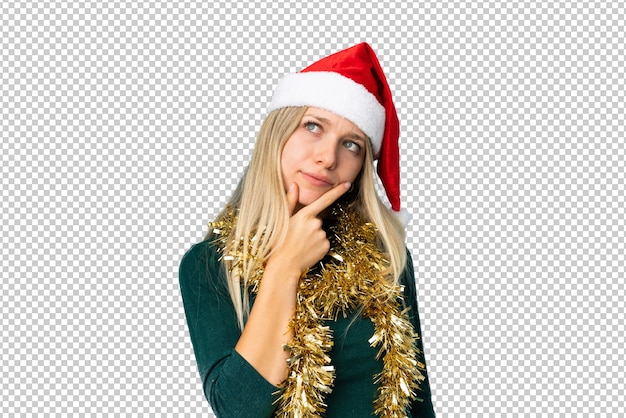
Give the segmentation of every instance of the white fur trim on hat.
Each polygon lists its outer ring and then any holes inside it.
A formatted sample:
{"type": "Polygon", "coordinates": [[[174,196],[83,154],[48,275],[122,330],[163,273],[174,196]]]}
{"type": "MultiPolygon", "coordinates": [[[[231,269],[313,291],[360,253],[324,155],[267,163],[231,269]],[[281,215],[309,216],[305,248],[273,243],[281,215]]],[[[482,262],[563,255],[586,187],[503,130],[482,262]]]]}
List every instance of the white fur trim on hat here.
{"type": "Polygon", "coordinates": [[[311,71],[288,74],[279,81],[268,109],[269,112],[279,108],[294,106],[309,106],[318,107],[332,112],[349,120],[359,127],[371,140],[375,157],[380,151],[385,125],[385,109],[371,93],[362,85],[335,72],[315,72],[311,71]]]}

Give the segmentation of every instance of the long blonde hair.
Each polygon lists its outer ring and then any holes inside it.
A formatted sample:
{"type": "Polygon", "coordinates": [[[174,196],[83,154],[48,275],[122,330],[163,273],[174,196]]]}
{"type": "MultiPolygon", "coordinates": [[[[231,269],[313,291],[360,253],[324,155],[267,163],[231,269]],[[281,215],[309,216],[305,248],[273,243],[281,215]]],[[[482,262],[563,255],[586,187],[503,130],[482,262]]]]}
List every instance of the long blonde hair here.
{"type": "MultiPolygon", "coordinates": [[[[225,209],[217,217],[217,222],[228,214],[229,208],[238,210],[237,223],[227,240],[225,252],[236,251],[241,244],[246,249],[251,243],[254,257],[247,257],[247,251],[243,251],[244,256],[239,274],[231,272],[232,266],[230,260],[223,260],[231,299],[234,305],[240,328],[243,329],[250,310],[247,278],[259,267],[260,260],[266,260],[272,253],[272,249],[278,247],[285,238],[290,217],[280,164],[282,151],[286,142],[299,124],[308,107],[285,107],[270,112],[262,123],[250,163],[225,209]]],[[[406,264],[405,232],[403,226],[393,212],[382,203],[376,192],[373,153],[370,142],[366,141],[366,152],[362,170],[355,182],[355,190],[350,194],[354,200],[353,206],[364,219],[376,225],[378,229],[378,245],[391,262],[386,276],[396,284],[406,264]]],[[[208,239],[214,238],[209,231],[208,239]]]]}

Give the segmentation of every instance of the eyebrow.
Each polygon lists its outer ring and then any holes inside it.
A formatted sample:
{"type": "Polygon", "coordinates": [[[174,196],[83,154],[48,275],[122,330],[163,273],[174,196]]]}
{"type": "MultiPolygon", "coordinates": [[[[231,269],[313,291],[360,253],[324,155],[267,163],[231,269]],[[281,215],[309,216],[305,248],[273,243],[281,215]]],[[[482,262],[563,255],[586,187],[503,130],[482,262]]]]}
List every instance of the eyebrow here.
{"type": "MultiPolygon", "coordinates": [[[[328,125],[332,125],[331,121],[328,119],[324,117],[313,114],[307,112],[303,117],[312,117],[316,119],[323,124],[328,125]]],[[[350,132],[343,136],[351,139],[356,140],[362,141],[364,144],[367,139],[361,135],[360,135],[355,132],[350,132]]]]}

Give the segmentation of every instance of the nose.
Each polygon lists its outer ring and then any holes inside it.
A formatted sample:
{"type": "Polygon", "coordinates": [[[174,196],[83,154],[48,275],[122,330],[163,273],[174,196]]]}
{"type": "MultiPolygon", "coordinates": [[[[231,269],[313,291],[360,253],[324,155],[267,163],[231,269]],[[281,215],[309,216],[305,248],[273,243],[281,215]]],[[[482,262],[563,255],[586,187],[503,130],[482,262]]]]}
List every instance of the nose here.
{"type": "Polygon", "coordinates": [[[315,157],[316,163],[322,166],[327,169],[335,169],[337,162],[337,148],[335,142],[330,139],[326,139],[319,142],[315,150],[315,157]]]}

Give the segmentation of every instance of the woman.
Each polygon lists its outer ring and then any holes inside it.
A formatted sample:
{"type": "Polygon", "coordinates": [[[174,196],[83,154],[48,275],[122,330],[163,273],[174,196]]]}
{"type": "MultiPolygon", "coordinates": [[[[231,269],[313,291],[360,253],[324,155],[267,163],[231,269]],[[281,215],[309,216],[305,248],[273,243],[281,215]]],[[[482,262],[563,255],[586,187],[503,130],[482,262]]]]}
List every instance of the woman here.
{"type": "Polygon", "coordinates": [[[324,58],[301,71],[280,80],[259,133],[250,165],[225,209],[211,225],[206,240],[193,246],[181,260],[179,276],[188,326],[207,400],[218,417],[367,417],[430,417],[434,414],[422,345],[412,262],[404,243],[404,226],[397,215],[400,209],[399,182],[398,119],[386,78],[371,47],[363,43],[324,58]],[[388,209],[376,195],[373,160],[377,159],[379,175],[393,209],[388,209]]]}

